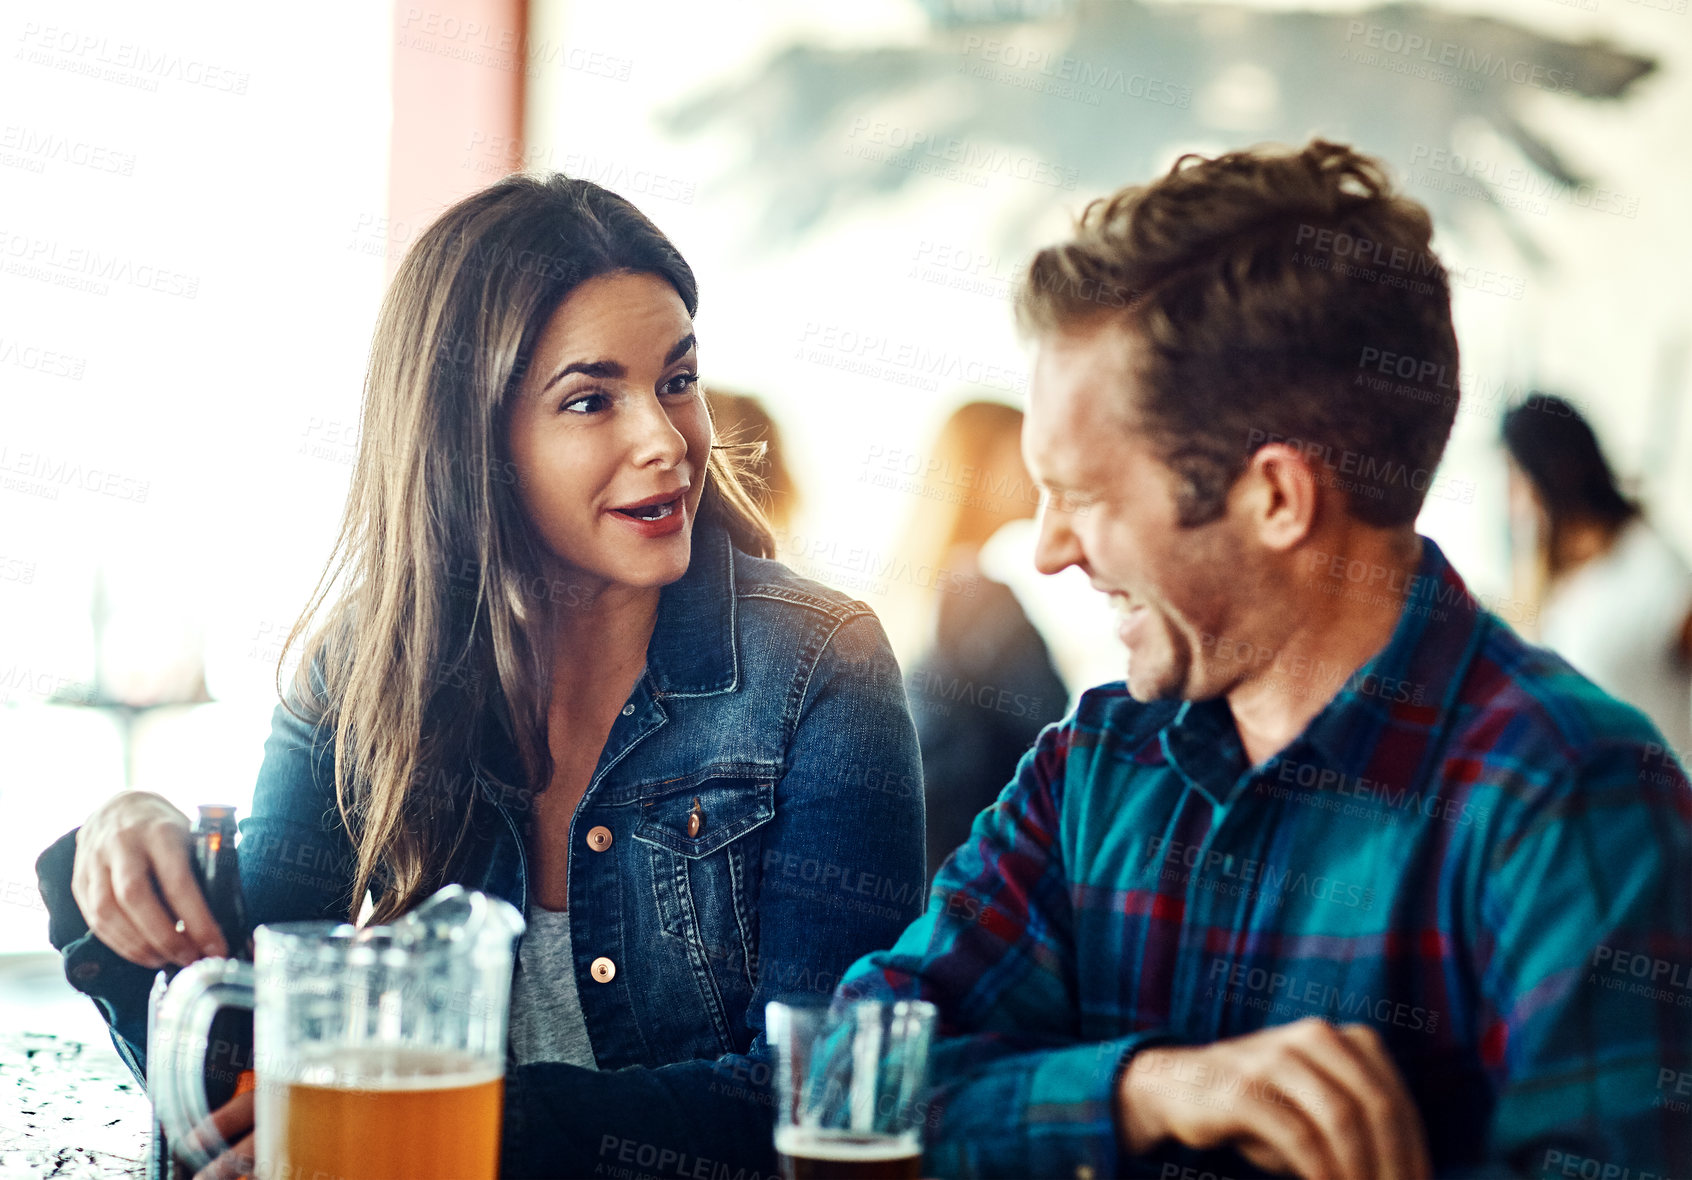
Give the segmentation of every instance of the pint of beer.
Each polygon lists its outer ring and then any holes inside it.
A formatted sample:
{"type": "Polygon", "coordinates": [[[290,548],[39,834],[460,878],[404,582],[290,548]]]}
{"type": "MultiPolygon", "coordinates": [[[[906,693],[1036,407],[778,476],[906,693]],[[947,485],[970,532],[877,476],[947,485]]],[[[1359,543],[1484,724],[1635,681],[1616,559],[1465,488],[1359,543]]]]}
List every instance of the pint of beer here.
{"type": "Polygon", "coordinates": [[[936,1008],[923,1001],[770,1003],[766,1010],[766,1038],[774,1054],[777,1107],[775,1145],[785,1180],[917,1180],[921,1173],[922,1135],[929,1109],[926,1100],[928,1052],[936,1024],[936,1008]]]}
{"type": "Polygon", "coordinates": [[[469,1055],[430,1049],[343,1049],[303,1063],[294,1078],[260,1078],[258,1108],[260,1175],[267,1177],[344,1177],[348,1180],[494,1180],[498,1169],[503,1078],[501,1072],[469,1055]]]}
{"type": "Polygon", "coordinates": [[[866,1135],[785,1125],[777,1128],[775,1142],[783,1180],[921,1180],[921,1144],[918,1136],[866,1135]]]}

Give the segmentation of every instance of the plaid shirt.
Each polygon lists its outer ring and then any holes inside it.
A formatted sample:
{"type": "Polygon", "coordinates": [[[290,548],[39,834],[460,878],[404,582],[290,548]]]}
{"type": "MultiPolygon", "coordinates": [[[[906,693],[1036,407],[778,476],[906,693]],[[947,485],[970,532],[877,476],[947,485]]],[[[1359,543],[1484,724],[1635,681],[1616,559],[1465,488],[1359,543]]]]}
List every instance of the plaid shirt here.
{"type": "MultiPolygon", "coordinates": [[[[1069,718],[1045,730],[1009,785],[938,874],[926,911],[889,950],[861,958],[841,983],[848,996],[929,999],[941,1009],[925,1175],[1046,1176],[1255,1174],[1238,1156],[1172,1147],[1142,1158],[1119,1155],[1113,1116],[1114,1083],[1130,1055],[1151,1043],[1204,1044],[1310,1016],[1377,1028],[1418,1104],[1438,1175],[1692,1177],[1692,786],[1653,725],[1479,607],[1433,542],[1423,538],[1423,560],[1393,635],[1286,748],[1260,766],[1249,766],[1225,701],[1136,703],[1119,682],[1086,692],[1069,718]]],[[[1313,668],[1275,667],[1290,692],[1313,679],[1313,668]]],[[[1340,570],[1335,588],[1358,593],[1340,570]]]]}

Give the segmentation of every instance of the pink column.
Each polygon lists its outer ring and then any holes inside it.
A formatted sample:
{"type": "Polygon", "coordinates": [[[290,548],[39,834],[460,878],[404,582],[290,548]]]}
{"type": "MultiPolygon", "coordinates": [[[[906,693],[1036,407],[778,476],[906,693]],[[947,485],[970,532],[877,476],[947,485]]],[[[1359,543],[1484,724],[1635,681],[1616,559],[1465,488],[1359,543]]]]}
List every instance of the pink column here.
{"type": "Polygon", "coordinates": [[[448,205],[521,166],[528,0],[395,0],[388,210],[390,227],[388,269],[390,277],[411,240],[448,205]]]}

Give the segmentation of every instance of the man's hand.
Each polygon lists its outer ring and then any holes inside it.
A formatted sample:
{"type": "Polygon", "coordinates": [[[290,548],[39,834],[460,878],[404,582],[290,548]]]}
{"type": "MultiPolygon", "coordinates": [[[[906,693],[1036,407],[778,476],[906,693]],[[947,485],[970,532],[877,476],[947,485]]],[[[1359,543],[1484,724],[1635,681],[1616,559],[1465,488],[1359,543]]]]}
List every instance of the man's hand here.
{"type": "Polygon", "coordinates": [[[1420,1118],[1378,1034],[1367,1025],[1336,1026],[1314,1018],[1203,1046],[1141,1050],[1124,1070],[1116,1098],[1120,1135],[1129,1154],[1141,1154],[1170,1139],[1197,1149],[1231,1147],[1256,1166],[1310,1180],[1429,1180],[1431,1168],[1420,1118]]]}

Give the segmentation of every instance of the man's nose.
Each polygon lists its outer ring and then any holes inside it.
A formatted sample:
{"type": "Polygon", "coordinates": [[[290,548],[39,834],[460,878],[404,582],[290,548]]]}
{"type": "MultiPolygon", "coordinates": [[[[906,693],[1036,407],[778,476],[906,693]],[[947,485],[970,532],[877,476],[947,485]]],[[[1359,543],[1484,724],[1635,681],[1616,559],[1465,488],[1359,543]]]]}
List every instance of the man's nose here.
{"type": "Polygon", "coordinates": [[[1039,572],[1050,575],[1080,563],[1083,555],[1078,537],[1070,526],[1066,514],[1054,511],[1049,503],[1041,506],[1038,517],[1034,563],[1039,572]]]}

